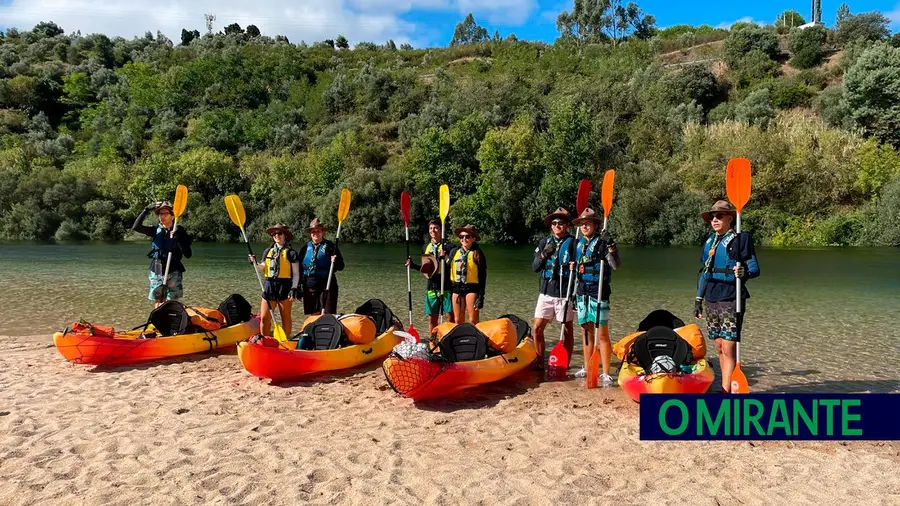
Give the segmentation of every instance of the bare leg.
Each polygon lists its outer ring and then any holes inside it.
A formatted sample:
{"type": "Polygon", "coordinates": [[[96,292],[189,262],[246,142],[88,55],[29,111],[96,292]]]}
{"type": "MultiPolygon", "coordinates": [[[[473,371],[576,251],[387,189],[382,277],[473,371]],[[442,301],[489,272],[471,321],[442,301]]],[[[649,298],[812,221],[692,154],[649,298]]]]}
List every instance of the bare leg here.
{"type": "Polygon", "coordinates": [[[731,393],[731,381],[736,362],[735,353],[736,355],[736,343],[733,341],[729,341],[722,338],[718,338],[714,341],[717,349],[722,377],[722,388],[727,393],[731,393]]]}
{"type": "Polygon", "coordinates": [[[535,346],[537,354],[538,368],[543,369],[545,350],[545,346],[544,331],[548,322],[548,319],[539,318],[535,318],[532,327],[535,346]]]}
{"type": "Polygon", "coordinates": [[[266,300],[262,300],[260,308],[261,323],[260,324],[260,333],[265,336],[271,336],[272,318],[271,311],[270,311],[268,303],[266,300]]]}
{"type": "Polygon", "coordinates": [[[278,303],[279,312],[281,317],[281,322],[286,336],[290,336],[292,328],[292,299],[287,299],[278,303]]]}
{"type": "Polygon", "coordinates": [[[470,324],[471,323],[474,325],[480,322],[479,318],[480,310],[475,307],[475,301],[479,294],[474,293],[470,293],[465,296],[465,304],[467,311],[470,324]]]}
{"type": "Polygon", "coordinates": [[[608,375],[610,370],[611,357],[612,351],[608,325],[600,325],[598,329],[598,340],[599,352],[601,359],[603,373],[608,375]]]}

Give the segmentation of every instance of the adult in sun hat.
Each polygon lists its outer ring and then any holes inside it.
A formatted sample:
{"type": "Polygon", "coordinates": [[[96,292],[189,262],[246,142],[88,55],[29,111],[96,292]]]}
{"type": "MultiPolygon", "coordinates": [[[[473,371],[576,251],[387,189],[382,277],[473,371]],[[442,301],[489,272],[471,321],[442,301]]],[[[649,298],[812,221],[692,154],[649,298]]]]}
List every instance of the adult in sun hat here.
{"type": "MultiPolygon", "coordinates": [[[[609,373],[612,352],[608,325],[610,303],[612,270],[621,266],[617,248],[608,230],[601,230],[603,222],[602,217],[589,207],[572,223],[580,228],[581,236],[576,245],[576,297],[578,321],[582,328],[585,360],[590,356],[594,345],[599,345],[602,369],[599,379],[600,385],[606,387],[613,385],[613,380],[609,373]],[[599,302],[597,298],[600,279],[601,260],[603,260],[603,284],[599,302]],[[599,310],[598,343],[594,343],[594,325],[598,315],[599,310]]],[[[576,377],[585,377],[587,371],[583,368],[576,373],[576,377]]]]}
{"type": "Polygon", "coordinates": [[[456,323],[464,323],[466,315],[470,324],[477,324],[480,320],[480,311],[483,307],[484,303],[487,274],[487,262],[485,254],[477,242],[480,237],[473,225],[467,225],[455,229],[454,233],[460,239],[460,245],[447,252],[450,259],[450,277],[452,288],[452,305],[456,323]]]}
{"type": "Polygon", "coordinates": [[[337,314],[338,285],[335,273],[344,269],[344,260],[338,247],[329,240],[325,239],[326,227],[315,217],[307,229],[311,239],[298,250],[301,261],[301,277],[304,313],[308,315],[318,313],[324,308],[326,314],[337,314]],[[333,273],[330,286],[326,294],[329,272],[334,261],[333,273]]]}
{"type": "Polygon", "coordinates": [[[173,229],[174,220],[173,207],[171,203],[158,201],[146,206],[137,217],[131,229],[152,238],[151,248],[147,255],[150,259],[149,276],[149,290],[148,299],[154,302],[154,307],[158,307],[167,300],[176,300],[183,297],[183,274],[186,270],[182,262],[182,258],[192,258],[192,238],[181,224],[173,229]],[[143,225],[146,217],[151,211],[155,213],[158,219],[158,224],[154,226],[143,225]],[[165,288],[163,284],[167,260],[170,252],[172,256],[165,288]]]}
{"type": "Polygon", "coordinates": [[[251,254],[249,259],[263,275],[265,279],[260,312],[261,318],[261,334],[271,335],[272,318],[271,309],[277,307],[281,316],[282,326],[286,334],[290,335],[292,324],[291,314],[293,300],[303,297],[299,288],[300,278],[300,254],[290,245],[293,235],[286,225],[277,224],[267,229],[267,234],[273,239],[273,244],[266,248],[263,254],[263,262],[258,264],[255,256],[251,254]]]}
{"type": "Polygon", "coordinates": [[[420,272],[428,279],[425,296],[425,313],[429,318],[429,334],[438,324],[440,314],[445,314],[452,323],[456,320],[452,307],[452,286],[448,278],[444,285],[444,296],[441,295],[441,278],[444,272],[449,272],[450,257],[446,254],[454,247],[445,239],[441,241],[441,221],[435,218],[429,222],[429,232],[430,240],[428,244],[424,245],[420,264],[413,262],[410,258],[406,258],[406,265],[412,269],[420,272]]]}
{"type": "Polygon", "coordinates": [[[732,376],[736,361],[736,343],[740,341],[747,298],[751,297],[744,282],[741,287],[741,293],[737,294],[736,277],[746,280],[758,277],[760,272],[752,236],[747,232],[736,233],[733,228],[736,215],[736,209],[727,201],[719,200],[713,204],[709,210],[700,214],[713,230],[705,241],[701,255],[701,268],[696,293],[694,314],[696,318],[706,318],[708,338],[714,340],[719,359],[723,393],[730,393],[732,376]],[[736,300],[739,295],[742,301],[740,314],[736,310],[736,300]]]}
{"type": "Polygon", "coordinates": [[[533,334],[537,355],[536,365],[538,369],[544,369],[544,353],[545,349],[544,330],[551,319],[555,319],[564,325],[564,345],[570,356],[574,346],[573,335],[574,305],[570,305],[566,312],[565,303],[570,276],[570,268],[574,268],[575,252],[575,239],[568,231],[572,221],[569,211],[562,207],[545,217],[544,224],[550,228],[550,235],[540,240],[534,251],[534,258],[532,266],[534,272],[539,273],[540,283],[539,293],[534,315],[533,334]]]}

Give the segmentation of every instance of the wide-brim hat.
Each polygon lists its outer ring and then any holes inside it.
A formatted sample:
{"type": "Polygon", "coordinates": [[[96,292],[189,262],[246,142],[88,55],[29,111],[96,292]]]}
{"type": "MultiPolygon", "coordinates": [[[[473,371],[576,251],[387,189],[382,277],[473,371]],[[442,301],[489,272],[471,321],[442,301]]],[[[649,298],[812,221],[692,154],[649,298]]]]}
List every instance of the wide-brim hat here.
{"type": "Polygon", "coordinates": [[[476,231],[473,225],[470,224],[463,227],[456,228],[454,232],[455,235],[458,236],[462,233],[465,232],[473,236],[476,240],[481,239],[479,235],[476,231]]]}
{"type": "Polygon", "coordinates": [[[586,208],[577,219],[573,220],[572,224],[579,225],[588,222],[595,222],[598,226],[602,224],[602,219],[594,210],[590,208],[586,208]]]}
{"type": "Polygon", "coordinates": [[[163,209],[168,209],[170,213],[174,213],[174,209],[172,204],[168,201],[164,201],[154,208],[154,213],[158,215],[161,211],[163,209]]]}
{"type": "Polygon", "coordinates": [[[430,279],[437,270],[437,264],[436,260],[433,255],[421,255],[421,264],[420,271],[425,277],[430,279]]]}
{"type": "Polygon", "coordinates": [[[706,222],[710,223],[712,219],[712,214],[717,213],[726,213],[735,216],[736,212],[735,208],[728,202],[724,200],[719,200],[713,204],[709,210],[701,213],[701,215],[706,222]]]}
{"type": "Polygon", "coordinates": [[[319,218],[314,218],[310,223],[309,227],[307,228],[307,232],[311,232],[316,229],[320,229],[327,232],[327,228],[317,219],[319,218]]]}
{"type": "Polygon", "coordinates": [[[286,225],[280,223],[266,229],[267,234],[271,236],[276,232],[280,231],[284,233],[286,241],[291,241],[293,238],[292,232],[288,229],[286,225]]]}
{"type": "Polygon", "coordinates": [[[547,227],[550,227],[553,220],[560,218],[564,219],[571,224],[572,220],[569,211],[564,208],[560,207],[553,212],[549,215],[545,217],[544,222],[547,227]]]}

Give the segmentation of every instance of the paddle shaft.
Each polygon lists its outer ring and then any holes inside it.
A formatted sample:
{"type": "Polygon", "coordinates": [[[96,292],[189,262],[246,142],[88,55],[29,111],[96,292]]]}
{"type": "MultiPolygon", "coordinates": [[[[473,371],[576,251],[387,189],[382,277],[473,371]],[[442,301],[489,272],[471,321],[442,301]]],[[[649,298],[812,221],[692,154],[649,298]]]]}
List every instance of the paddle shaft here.
{"type": "MultiPolygon", "coordinates": [[[[742,313],[742,286],[740,277],[736,275],[736,313],[742,313]]],[[[740,247],[741,214],[740,212],[736,212],[736,231],[738,235],[738,246],[740,247]]],[[[740,361],[740,344],[739,340],[736,344],[735,359],[738,364],[740,361]]],[[[739,269],[741,265],[739,261],[735,264],[739,269]]],[[[740,251],[738,256],[740,258],[740,251]]]]}
{"type": "MultiPolygon", "coordinates": [[[[574,265],[570,265],[569,270],[569,279],[567,285],[567,290],[564,304],[563,321],[561,324],[560,337],[560,341],[564,341],[564,334],[566,326],[566,322],[568,317],[568,307],[574,279],[574,265]]],[[[560,266],[560,279],[562,282],[562,266],[560,266]]],[[[561,282],[560,284],[560,290],[561,288],[561,282]]]]}
{"type": "MultiPolygon", "coordinates": [[[[411,289],[410,265],[407,265],[407,275],[408,297],[408,306],[410,326],[412,326],[413,322],[412,302],[411,289]]],[[[409,231],[408,226],[405,227],[406,241],[406,246],[407,260],[410,261],[409,236],[409,231]]]]}
{"type": "MultiPolygon", "coordinates": [[[[608,251],[608,245],[606,245],[601,257],[600,266],[599,281],[597,293],[597,311],[595,315],[594,342],[595,348],[597,345],[598,330],[600,318],[600,305],[605,274],[605,261],[608,251]]],[[[606,231],[608,219],[605,216],[602,231],[606,231]]]]}
{"type": "MultiPolygon", "coordinates": [[[[240,227],[241,233],[250,255],[253,256],[253,252],[249,241],[247,237],[243,227],[240,227]]],[[[255,261],[252,265],[258,279],[262,291],[264,291],[264,284],[260,273],[257,267],[255,261]]]]}
{"type": "MultiPolygon", "coordinates": [[[[326,288],[323,294],[324,296],[322,302],[322,309],[320,314],[325,314],[325,302],[327,301],[328,293],[330,290],[330,286],[333,274],[335,260],[332,257],[329,269],[329,273],[326,284],[326,288]]],[[[339,238],[342,226],[342,222],[339,222],[338,228],[336,233],[335,244],[335,250],[332,255],[333,256],[337,254],[337,249],[339,241],[339,238]]]]}
{"type": "MultiPolygon", "coordinates": [[[[164,300],[167,296],[168,288],[167,284],[167,280],[170,268],[172,256],[172,248],[170,248],[167,257],[167,259],[162,286],[163,286],[163,291],[162,296],[164,300]]],[[[172,231],[169,233],[171,242],[173,241],[172,247],[174,248],[174,231],[176,230],[178,218],[175,216],[173,223],[172,231]]]]}
{"type": "MultiPolygon", "coordinates": [[[[443,258],[439,255],[438,259],[439,261],[439,270],[441,278],[441,293],[439,305],[440,305],[440,319],[439,323],[443,323],[444,311],[444,297],[445,275],[445,258],[443,258]]],[[[444,249],[445,225],[444,219],[442,216],[440,253],[445,253],[444,249]]]]}

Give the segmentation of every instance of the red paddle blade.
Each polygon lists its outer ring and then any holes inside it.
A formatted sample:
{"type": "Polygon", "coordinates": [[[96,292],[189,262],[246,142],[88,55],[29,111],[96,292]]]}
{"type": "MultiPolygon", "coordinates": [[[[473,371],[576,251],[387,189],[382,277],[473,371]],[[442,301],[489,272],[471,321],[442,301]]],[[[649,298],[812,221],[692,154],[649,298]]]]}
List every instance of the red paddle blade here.
{"type": "Polygon", "coordinates": [[[412,324],[411,324],[407,330],[407,332],[415,338],[416,342],[417,343],[421,342],[420,336],[416,329],[414,328],[412,324]]]}
{"type": "Polygon", "coordinates": [[[555,347],[554,347],[548,360],[548,377],[559,379],[561,379],[565,377],[569,364],[569,358],[568,353],[564,346],[563,342],[559,341],[555,347]]]}
{"type": "Polygon", "coordinates": [[[410,197],[408,192],[404,191],[401,195],[400,205],[401,209],[401,213],[405,226],[408,227],[410,219],[410,197]]]}
{"type": "Polygon", "coordinates": [[[745,158],[737,158],[729,160],[726,171],[726,191],[729,199],[739,213],[750,198],[751,190],[751,165],[749,160],[745,158]]]}
{"type": "Polygon", "coordinates": [[[604,212],[604,216],[608,217],[612,206],[615,175],[615,170],[611,169],[605,172],[601,188],[601,201],[604,212]]]}
{"type": "Polygon", "coordinates": [[[588,206],[591,188],[591,183],[589,179],[582,179],[580,182],[577,197],[577,204],[576,206],[579,217],[581,214],[588,206]]]}

